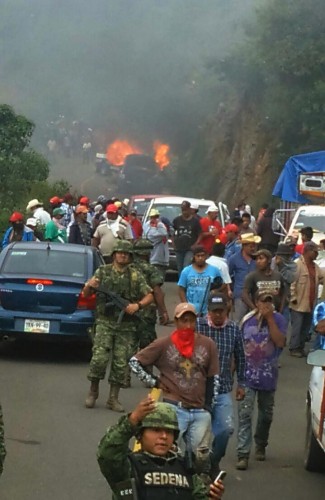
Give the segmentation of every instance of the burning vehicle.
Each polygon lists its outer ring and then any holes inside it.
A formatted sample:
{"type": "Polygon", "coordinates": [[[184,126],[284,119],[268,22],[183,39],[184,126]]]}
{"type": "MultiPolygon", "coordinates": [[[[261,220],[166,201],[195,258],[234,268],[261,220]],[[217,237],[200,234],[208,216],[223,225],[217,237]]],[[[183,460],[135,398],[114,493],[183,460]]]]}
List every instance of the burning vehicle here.
{"type": "Polygon", "coordinates": [[[138,193],[148,194],[153,192],[159,194],[165,189],[165,179],[164,170],[170,163],[169,152],[170,148],[168,144],[164,144],[159,141],[155,141],[152,146],[153,154],[146,154],[136,143],[123,139],[117,139],[107,147],[106,155],[98,153],[96,156],[96,171],[104,175],[114,171],[117,177],[117,191],[119,195],[130,195],[138,193]]]}

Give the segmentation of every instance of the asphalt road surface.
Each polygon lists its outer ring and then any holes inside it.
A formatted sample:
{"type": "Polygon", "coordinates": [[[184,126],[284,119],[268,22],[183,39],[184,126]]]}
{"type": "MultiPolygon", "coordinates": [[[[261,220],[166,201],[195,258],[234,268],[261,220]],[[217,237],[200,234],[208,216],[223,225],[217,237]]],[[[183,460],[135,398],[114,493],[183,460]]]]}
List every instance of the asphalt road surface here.
{"type": "MultiPolygon", "coordinates": [[[[0,500],[106,500],[111,498],[110,490],[99,470],[96,460],[97,443],[108,426],[116,422],[120,415],[104,408],[108,392],[107,382],[102,382],[99,401],[95,409],[89,410],[84,407],[84,400],[88,390],[87,371],[89,354],[88,349],[78,346],[36,343],[25,345],[7,343],[0,346],[0,398],[4,412],[7,453],[4,472],[0,482],[0,500]]],[[[303,360],[290,358],[285,351],[281,358],[282,365],[276,400],[275,414],[265,463],[259,463],[251,459],[248,470],[243,472],[235,471],[235,455],[236,436],[232,438],[222,466],[227,471],[225,500],[323,500],[325,496],[325,475],[308,473],[303,469],[303,456],[305,425],[305,398],[310,369],[303,360]]],[[[127,410],[131,410],[147,392],[137,380],[133,379],[132,388],[122,392],[121,399],[127,410]]],[[[167,283],[168,308],[171,314],[177,301],[174,283],[167,283]]],[[[159,335],[167,335],[172,331],[170,327],[159,327],[159,335]]]]}

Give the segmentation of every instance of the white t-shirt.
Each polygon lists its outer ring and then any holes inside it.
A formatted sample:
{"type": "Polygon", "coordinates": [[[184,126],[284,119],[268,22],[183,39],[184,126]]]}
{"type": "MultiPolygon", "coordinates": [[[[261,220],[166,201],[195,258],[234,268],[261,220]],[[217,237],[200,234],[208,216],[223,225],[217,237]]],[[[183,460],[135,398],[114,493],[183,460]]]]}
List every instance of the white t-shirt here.
{"type": "Polygon", "coordinates": [[[230,278],[228,265],[226,259],[212,255],[205,261],[209,264],[219,269],[220,272],[223,279],[224,283],[229,284],[232,282],[231,278],[230,278]]]}

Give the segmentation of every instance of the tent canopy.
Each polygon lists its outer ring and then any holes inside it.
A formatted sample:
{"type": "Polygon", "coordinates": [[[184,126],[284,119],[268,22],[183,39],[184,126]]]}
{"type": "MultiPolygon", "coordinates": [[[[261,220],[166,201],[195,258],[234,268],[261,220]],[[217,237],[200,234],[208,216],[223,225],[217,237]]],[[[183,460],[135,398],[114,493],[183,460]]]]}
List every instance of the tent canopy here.
{"type": "Polygon", "coordinates": [[[299,193],[299,175],[302,173],[308,173],[325,171],[325,151],[319,151],[290,157],[286,163],[274,187],[272,195],[280,198],[285,201],[303,204],[309,204],[309,199],[299,193]]]}

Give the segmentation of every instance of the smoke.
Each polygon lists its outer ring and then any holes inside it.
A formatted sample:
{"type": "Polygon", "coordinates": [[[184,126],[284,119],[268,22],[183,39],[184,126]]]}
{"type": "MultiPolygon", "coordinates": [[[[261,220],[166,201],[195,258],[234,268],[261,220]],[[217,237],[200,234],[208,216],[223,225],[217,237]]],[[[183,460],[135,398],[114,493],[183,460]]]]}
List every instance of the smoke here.
{"type": "Polygon", "coordinates": [[[243,21],[253,17],[256,0],[97,0],[91,1],[82,0],[2,0],[0,27],[0,101],[13,105],[18,111],[26,114],[35,121],[38,127],[62,114],[71,119],[83,119],[93,127],[103,128],[111,138],[124,135],[149,144],[156,138],[172,143],[174,149],[185,150],[197,132],[197,128],[217,101],[207,66],[208,61],[225,55],[243,35],[243,21]]]}

